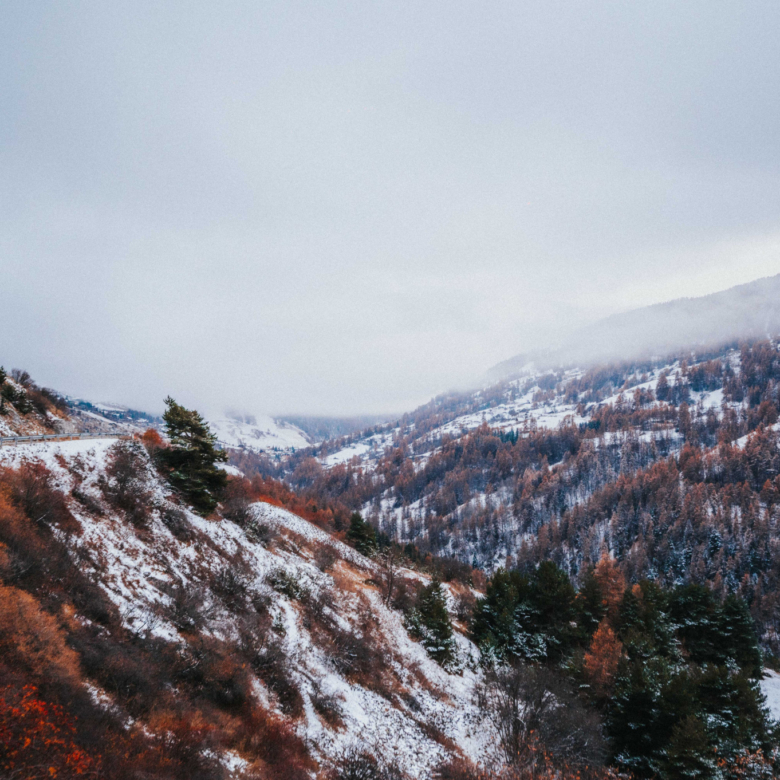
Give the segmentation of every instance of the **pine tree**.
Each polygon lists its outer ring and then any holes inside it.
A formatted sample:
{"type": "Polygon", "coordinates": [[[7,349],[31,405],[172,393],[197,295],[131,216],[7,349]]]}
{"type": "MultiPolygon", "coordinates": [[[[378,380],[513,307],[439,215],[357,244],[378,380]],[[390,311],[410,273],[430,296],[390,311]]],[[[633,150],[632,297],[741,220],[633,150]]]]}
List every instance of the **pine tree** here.
{"type": "Polygon", "coordinates": [[[683,642],[692,660],[698,664],[722,662],[720,627],[720,606],[716,597],[709,589],[700,585],[691,584],[675,588],[669,601],[670,615],[675,624],[677,635],[683,642]]]}
{"type": "Polygon", "coordinates": [[[720,755],[728,757],[736,755],[746,747],[750,749],[762,748],[770,752],[774,742],[764,709],[765,703],[758,681],[750,679],[746,673],[734,671],[725,666],[716,667],[708,665],[696,675],[696,698],[699,710],[708,716],[709,727],[720,755]]]}
{"type": "Polygon", "coordinates": [[[367,556],[372,556],[377,548],[377,540],[375,531],[363,518],[358,512],[354,512],[350,518],[350,526],[347,532],[346,537],[347,541],[360,553],[367,556]]]}
{"type": "Polygon", "coordinates": [[[645,581],[626,590],[617,617],[614,622],[619,637],[628,650],[644,657],[657,654],[666,658],[676,659],[679,655],[678,644],[675,638],[673,627],[668,615],[666,594],[657,584],[645,581]]]}
{"type": "Polygon", "coordinates": [[[169,397],[165,399],[167,409],[163,416],[171,446],[158,450],[157,459],[172,486],[181,491],[199,513],[206,515],[214,510],[227,483],[227,474],[215,464],[227,461],[227,454],[216,448],[216,439],[199,413],[185,408],[169,397]]]}
{"type": "Polygon", "coordinates": [[[659,378],[656,387],[656,398],[660,401],[664,401],[668,400],[670,394],[670,390],[666,372],[662,372],[659,378]]]}
{"type": "Polygon", "coordinates": [[[33,407],[26,390],[21,390],[16,395],[16,399],[14,403],[15,407],[20,414],[26,415],[33,411],[33,407]]]}
{"type": "Polygon", "coordinates": [[[717,767],[716,756],[714,749],[709,743],[708,735],[704,726],[699,718],[689,715],[676,726],[672,734],[666,756],[664,777],[674,780],[706,780],[718,778],[720,774],[717,767]]]}
{"type": "Polygon", "coordinates": [[[675,669],[666,659],[656,656],[648,659],[642,658],[620,661],[615,682],[615,691],[607,707],[608,725],[617,763],[640,777],[657,776],[672,729],[678,718],[675,702],[669,702],[669,690],[676,690],[687,702],[693,699],[685,676],[675,675],[675,669]]]}
{"type": "Polygon", "coordinates": [[[415,607],[407,618],[407,627],[412,635],[419,640],[431,657],[444,667],[450,666],[456,659],[456,651],[451,622],[446,602],[446,598],[440,582],[434,578],[430,584],[421,590],[418,596],[415,607]]]}
{"type": "Polygon", "coordinates": [[[582,585],[577,595],[575,604],[578,616],[578,623],[581,627],[581,639],[585,644],[593,635],[606,613],[606,608],[604,602],[604,595],[600,584],[592,570],[586,574],[582,585]]]}
{"type": "Polygon", "coordinates": [[[471,633],[473,641],[481,648],[482,652],[502,660],[516,655],[517,647],[516,640],[518,632],[517,615],[519,604],[527,602],[530,592],[530,584],[527,578],[517,571],[509,572],[500,568],[488,583],[485,598],[478,600],[474,610],[471,633]]]}
{"type": "Polygon", "coordinates": [[[516,571],[509,572],[499,570],[488,585],[486,597],[477,603],[472,626],[472,636],[483,652],[500,659],[544,660],[558,662],[566,656],[580,637],[583,629],[576,622],[581,604],[575,604],[576,593],[567,575],[551,561],[544,561],[527,577],[516,571]]]}
{"type": "Polygon", "coordinates": [[[528,633],[539,633],[544,636],[547,659],[556,662],[561,660],[570,650],[577,637],[575,601],[576,592],[565,572],[552,561],[542,561],[531,576],[530,603],[531,607],[527,629],[528,633]]]}
{"type": "Polygon", "coordinates": [[[740,668],[748,672],[752,677],[760,677],[762,673],[762,656],[755,624],[745,601],[734,595],[730,595],[725,600],[721,608],[718,622],[719,626],[719,638],[717,643],[721,650],[725,660],[730,659],[736,662],[740,668]]]}

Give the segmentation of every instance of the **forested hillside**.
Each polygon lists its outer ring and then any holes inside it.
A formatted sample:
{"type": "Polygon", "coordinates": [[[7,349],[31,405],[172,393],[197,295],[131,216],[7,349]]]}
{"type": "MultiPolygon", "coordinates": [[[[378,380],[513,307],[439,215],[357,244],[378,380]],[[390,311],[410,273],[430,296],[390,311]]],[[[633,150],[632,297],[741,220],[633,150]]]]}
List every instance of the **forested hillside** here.
{"type": "MultiPolygon", "coordinates": [[[[777,489],[774,391],[775,345],[757,344],[707,361],[626,374],[566,372],[564,383],[537,376],[493,392],[493,416],[529,415],[521,428],[480,422],[479,396],[436,402],[391,430],[381,427],[333,447],[266,462],[247,449],[233,455],[235,470],[203,416],[167,398],[164,431],[67,442],[14,443],[0,448],[0,768],[10,778],[46,777],[361,780],[607,780],[611,778],[769,778],[777,771],[778,727],[763,695],[777,679],[764,677],[776,643],[772,532],[777,489]],[[496,566],[472,567],[481,553],[496,562],[490,536],[502,511],[515,520],[522,541],[496,566]],[[756,576],[740,570],[753,548],[744,541],[759,529],[770,539],[756,576]],[[628,403],[613,383],[639,378],[628,403]],[[674,557],[677,532],[684,534],[691,554],[674,557]],[[363,446],[369,468],[342,455],[363,446]],[[658,538],[640,524],[665,521],[658,538]],[[288,482],[260,472],[287,468],[288,482]],[[713,393],[724,397],[719,412],[707,405],[713,393]],[[748,366],[764,386],[743,382],[748,366]],[[546,428],[528,413],[540,407],[546,428]],[[467,548],[461,561],[445,554],[467,548]],[[721,525],[718,538],[702,529],[721,525]]],[[[79,427],[59,398],[16,371],[6,417],[18,431],[79,427]]],[[[507,545],[513,539],[507,527],[492,542],[507,545]]]]}
{"type": "Polygon", "coordinates": [[[703,354],[684,353],[668,360],[536,373],[469,395],[444,396],[389,426],[378,427],[294,456],[283,469],[266,461],[237,457],[235,462],[247,471],[257,469],[285,477],[291,486],[316,500],[337,502],[361,512],[388,537],[491,570],[499,566],[527,568],[552,559],[578,582],[606,550],[613,554],[631,583],[646,577],[670,585],[690,582],[709,585],[718,594],[738,593],[748,600],[766,647],[778,652],[780,562],[777,525],[780,508],[780,461],[777,424],[780,389],[780,352],[775,341],[753,341],[703,354]]]}
{"type": "Polygon", "coordinates": [[[70,418],[68,404],[59,394],[47,388],[40,388],[25,370],[15,369],[9,373],[0,365],[0,436],[25,435],[37,435],[65,431],[76,430],[76,426],[70,418]]]}

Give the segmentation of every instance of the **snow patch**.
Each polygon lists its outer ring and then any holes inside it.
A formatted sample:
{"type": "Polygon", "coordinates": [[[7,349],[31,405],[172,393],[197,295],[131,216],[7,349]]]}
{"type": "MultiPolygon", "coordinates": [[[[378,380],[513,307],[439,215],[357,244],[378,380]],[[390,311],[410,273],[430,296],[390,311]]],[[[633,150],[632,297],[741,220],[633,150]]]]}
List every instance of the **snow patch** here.
{"type": "Polygon", "coordinates": [[[761,690],[766,698],[767,706],[773,719],[780,722],[780,674],[772,670],[766,669],[764,678],[760,683],[761,690]]]}
{"type": "Polygon", "coordinates": [[[291,424],[277,421],[268,416],[237,418],[227,416],[208,420],[208,424],[222,446],[235,449],[246,449],[258,452],[286,452],[307,447],[312,444],[308,437],[302,430],[291,424]]]}

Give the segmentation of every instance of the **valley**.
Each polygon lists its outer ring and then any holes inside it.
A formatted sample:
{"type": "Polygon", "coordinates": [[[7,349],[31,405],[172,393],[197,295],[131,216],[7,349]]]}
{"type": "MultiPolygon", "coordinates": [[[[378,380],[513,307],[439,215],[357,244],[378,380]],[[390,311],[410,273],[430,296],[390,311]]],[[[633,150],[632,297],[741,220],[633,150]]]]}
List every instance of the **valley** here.
{"type": "MultiPolygon", "coordinates": [[[[405,780],[675,777],[677,762],[699,765],[714,778],[770,777],[776,756],[780,655],[780,344],[770,337],[638,360],[552,367],[525,364],[515,374],[473,390],[445,394],[396,419],[319,440],[289,422],[243,415],[208,420],[168,399],[164,417],[58,395],[19,370],[3,377],[2,435],[13,445],[0,448],[0,570],[4,600],[0,704],[9,714],[30,706],[54,708],[49,729],[67,729],[74,739],[47,749],[52,770],[113,777],[294,778],[405,780]]],[[[29,744],[0,711],[0,728],[15,747],[5,766],[27,766],[29,744]]]]}

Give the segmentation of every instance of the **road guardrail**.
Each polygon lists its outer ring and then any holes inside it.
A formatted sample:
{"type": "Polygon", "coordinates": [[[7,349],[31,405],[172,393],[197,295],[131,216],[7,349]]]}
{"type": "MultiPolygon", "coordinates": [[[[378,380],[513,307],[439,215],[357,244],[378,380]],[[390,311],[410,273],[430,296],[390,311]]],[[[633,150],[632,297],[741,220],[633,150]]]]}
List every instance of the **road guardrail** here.
{"type": "Polygon", "coordinates": [[[16,445],[20,443],[42,442],[49,441],[63,441],[87,439],[103,439],[107,438],[128,439],[133,438],[132,434],[50,434],[48,435],[36,435],[9,437],[0,437],[0,446],[11,445],[16,445]]]}

